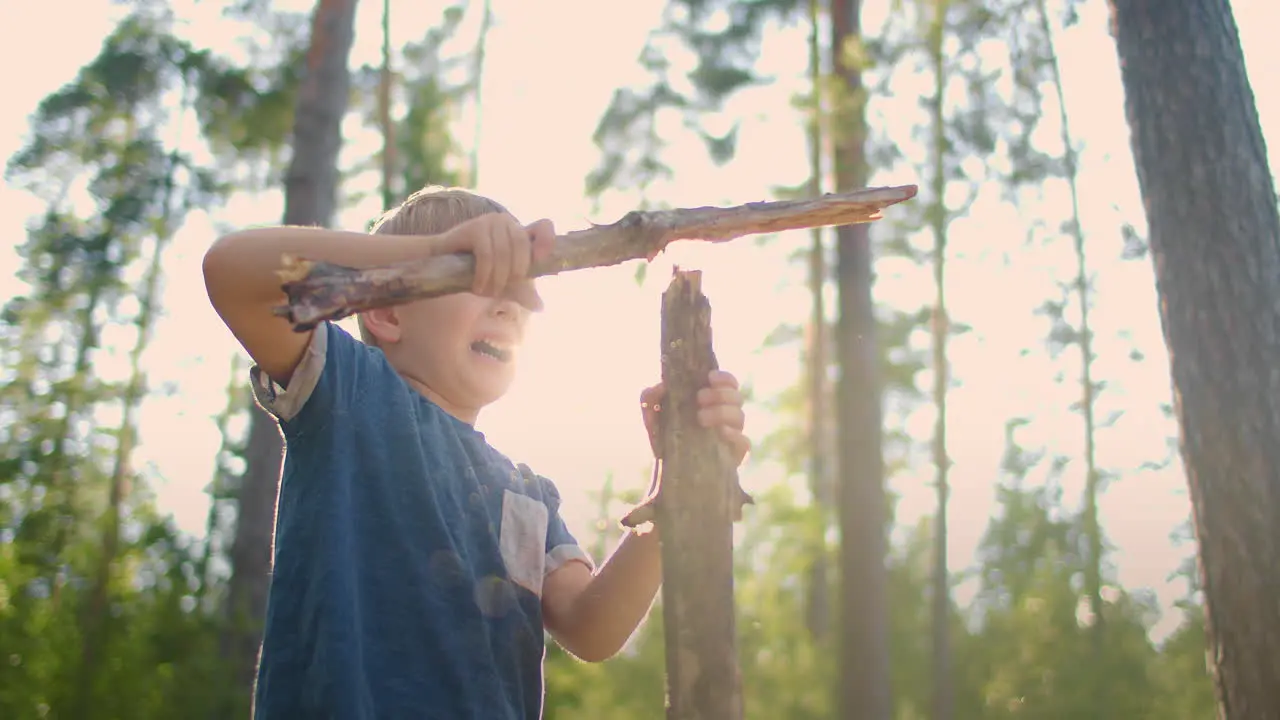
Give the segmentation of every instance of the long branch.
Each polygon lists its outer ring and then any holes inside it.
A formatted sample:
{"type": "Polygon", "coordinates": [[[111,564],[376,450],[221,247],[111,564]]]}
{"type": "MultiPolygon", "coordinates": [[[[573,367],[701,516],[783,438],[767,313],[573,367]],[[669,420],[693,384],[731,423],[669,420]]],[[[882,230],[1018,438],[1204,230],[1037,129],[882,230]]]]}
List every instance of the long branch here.
{"type": "MultiPolygon", "coordinates": [[[[616,223],[570,232],[557,238],[553,254],[530,269],[533,276],[547,276],[580,269],[609,266],[636,259],[652,260],[670,243],[677,240],[726,241],[748,235],[827,226],[866,223],[881,219],[881,210],[916,196],[917,186],[871,188],[801,200],[750,203],[734,207],[704,207],[654,211],[632,211],[616,223]]],[[[378,268],[357,269],[289,256],[282,259],[283,266],[279,273],[288,303],[276,309],[277,314],[290,320],[296,331],[306,331],[327,320],[337,320],[362,311],[468,290],[472,284],[475,263],[471,254],[451,254],[378,268]]]]}

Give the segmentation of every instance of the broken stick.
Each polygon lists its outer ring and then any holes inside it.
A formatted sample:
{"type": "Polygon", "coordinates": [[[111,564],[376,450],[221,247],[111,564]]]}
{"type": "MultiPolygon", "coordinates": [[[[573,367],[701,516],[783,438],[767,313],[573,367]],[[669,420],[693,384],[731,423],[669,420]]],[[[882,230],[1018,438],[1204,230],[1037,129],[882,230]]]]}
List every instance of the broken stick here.
{"type": "MultiPolygon", "coordinates": [[[[826,226],[864,223],[879,220],[883,209],[916,196],[916,185],[866,189],[801,200],[750,203],[730,208],[704,207],[657,211],[633,211],[615,223],[567,233],[557,238],[551,256],[531,267],[531,276],[546,276],[579,269],[608,266],[643,258],[651,261],[673,240],[725,241],[747,235],[826,226]]],[[[297,331],[306,331],[327,320],[337,320],[359,312],[469,290],[473,283],[474,261],[470,254],[458,253],[377,268],[357,269],[294,257],[285,257],[279,274],[288,303],[274,311],[289,320],[297,331]]]]}
{"type": "Polygon", "coordinates": [[[743,716],[742,688],[737,654],[733,567],[733,522],[740,513],[745,495],[738,484],[736,465],[714,431],[697,422],[697,392],[708,385],[709,372],[717,368],[710,323],[710,304],[701,290],[701,273],[677,270],[662,298],[661,369],[665,390],[661,414],[661,475],[650,506],[655,511],[663,564],[663,610],[667,672],[667,717],[671,720],[740,720],[743,716]]]}

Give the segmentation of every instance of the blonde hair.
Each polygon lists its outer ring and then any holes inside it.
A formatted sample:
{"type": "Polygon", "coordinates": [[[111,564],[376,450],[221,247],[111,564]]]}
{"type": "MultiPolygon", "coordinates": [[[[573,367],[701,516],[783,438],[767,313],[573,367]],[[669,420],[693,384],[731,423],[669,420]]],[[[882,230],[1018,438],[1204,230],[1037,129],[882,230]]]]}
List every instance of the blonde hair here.
{"type": "MultiPolygon", "coordinates": [[[[387,211],[373,223],[369,233],[385,235],[436,235],[444,233],[464,222],[486,214],[509,212],[505,207],[493,200],[462,188],[437,186],[427,186],[413,193],[399,205],[387,211]]],[[[376,338],[366,329],[362,316],[357,316],[361,340],[367,344],[376,346],[376,338]]]]}

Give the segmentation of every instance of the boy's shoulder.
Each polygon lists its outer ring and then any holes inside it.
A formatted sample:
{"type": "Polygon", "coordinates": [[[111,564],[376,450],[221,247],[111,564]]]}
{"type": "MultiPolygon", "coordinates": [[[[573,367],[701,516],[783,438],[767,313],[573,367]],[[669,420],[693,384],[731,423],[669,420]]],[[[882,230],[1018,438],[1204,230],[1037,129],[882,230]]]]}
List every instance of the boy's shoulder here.
{"type": "Polygon", "coordinates": [[[264,410],[284,423],[295,418],[314,390],[323,372],[328,348],[328,322],[316,328],[286,386],[281,385],[255,364],[250,369],[251,388],[256,402],[264,410]]]}
{"type": "Polygon", "coordinates": [[[336,402],[350,403],[356,394],[363,396],[384,391],[377,386],[402,382],[380,351],[361,342],[340,326],[331,322],[324,322],[316,327],[286,386],[282,386],[256,365],[250,368],[251,385],[255,401],[266,411],[284,424],[294,420],[315,395],[327,395],[322,401],[330,405],[336,402]],[[354,396],[340,398],[334,395],[354,396]],[[322,383],[328,386],[320,390],[322,383]]]}
{"type": "MultiPolygon", "coordinates": [[[[406,384],[378,349],[365,344],[336,324],[325,323],[317,327],[287,386],[282,387],[256,366],[250,369],[253,394],[258,404],[279,421],[287,436],[297,433],[299,424],[311,425],[313,442],[327,442],[324,433],[313,432],[319,426],[314,420],[300,417],[304,412],[313,416],[330,414],[336,410],[348,415],[373,412],[380,417],[365,417],[362,421],[385,425],[391,434],[413,433],[423,440],[422,433],[448,435],[451,439],[438,438],[452,448],[454,440],[460,440],[459,450],[468,456],[466,462],[477,474],[477,480],[557,505],[561,498],[555,484],[547,477],[536,472],[527,464],[515,461],[493,445],[483,433],[458,421],[406,384]],[[339,398],[335,395],[359,396],[339,398]]],[[[382,430],[372,436],[382,436],[382,430]]]]}

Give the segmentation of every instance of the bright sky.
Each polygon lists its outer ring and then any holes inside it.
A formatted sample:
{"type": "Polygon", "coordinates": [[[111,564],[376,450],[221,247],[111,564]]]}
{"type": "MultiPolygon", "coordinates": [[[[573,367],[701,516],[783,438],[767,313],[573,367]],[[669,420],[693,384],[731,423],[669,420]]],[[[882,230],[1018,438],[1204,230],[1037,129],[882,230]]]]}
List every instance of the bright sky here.
{"type": "MultiPolygon", "coordinates": [[[[782,259],[808,237],[797,233],[762,249],[752,242],[675,248],[656,262],[644,287],[636,288],[630,266],[542,280],[549,311],[536,320],[515,391],[480,422],[495,446],[556,480],[565,498],[566,519],[584,540],[591,537],[595,508],[590,495],[612,471],[623,489],[647,484],[648,452],[636,405],[637,393],[658,375],[659,298],[672,263],[705,268],[720,362],[766,398],[795,381],[800,366],[794,350],[761,352],[761,340],[779,323],[807,317],[803,269],[782,259]]],[[[1088,142],[1083,159],[1083,214],[1100,279],[1094,316],[1099,376],[1110,384],[1100,401],[1099,418],[1124,410],[1116,426],[1099,434],[1099,466],[1124,472],[1102,499],[1103,524],[1116,548],[1111,559],[1126,586],[1154,588],[1167,608],[1183,589],[1166,581],[1187,552],[1168,538],[1189,511],[1180,468],[1138,473],[1142,462],[1161,459],[1175,427],[1158,412],[1170,388],[1149,262],[1120,263],[1120,221],[1143,227],[1129,150],[1117,64],[1100,2],[1088,5],[1083,24],[1061,41],[1073,130],[1088,142]],[[1127,360],[1131,346],[1152,358],[1141,364],[1127,360]]],[[[1040,346],[1046,325],[1028,312],[1052,293],[1051,280],[1073,272],[1068,242],[1033,252],[1022,251],[1027,217],[1040,212],[1054,225],[1063,216],[1062,189],[1050,187],[1042,209],[985,203],[953,228],[949,287],[953,316],[976,330],[952,344],[950,356],[958,386],[950,395],[950,452],[954,459],[950,549],[953,569],[966,568],[992,512],[992,489],[1003,449],[1003,424],[1018,413],[1037,417],[1021,441],[1078,456],[1081,421],[1065,409],[1078,395],[1074,355],[1052,364],[1039,352],[1020,358],[1021,349],[1040,346]],[[1049,387],[1049,377],[1065,368],[1067,383],[1059,392],[1049,387]]],[[[615,87],[641,79],[635,57],[661,10],[662,0],[604,3],[583,0],[535,4],[498,0],[488,53],[481,149],[481,190],[502,200],[521,218],[551,217],[563,231],[618,218],[637,201],[631,197],[612,198],[596,212],[582,198],[583,178],[599,158],[590,136],[615,87]]],[[[235,343],[208,306],[199,277],[199,258],[216,233],[206,218],[192,218],[167,259],[166,313],[148,358],[152,387],[175,389],[146,403],[138,463],[149,463],[161,504],[191,532],[202,532],[207,505],[204,494],[218,440],[211,418],[221,410],[235,343]]],[[[94,55],[119,10],[104,0],[81,0],[75,25],[64,23],[59,3],[0,3],[0,66],[24,68],[0,111],[0,154],[7,158],[21,145],[31,109],[94,55]],[[48,43],[34,28],[59,27],[59,43],[48,43]]],[[[700,146],[676,143],[678,179],[661,190],[663,200],[681,205],[732,204],[765,198],[772,186],[797,184],[807,173],[803,138],[790,103],[791,81],[750,94],[736,108],[745,119],[738,158],[727,171],[708,167],[700,146]]],[[[1280,85],[1259,81],[1280,71],[1280,58],[1264,29],[1280,27],[1280,6],[1270,0],[1233,1],[1274,168],[1280,168],[1280,85]]],[[[923,447],[913,472],[894,478],[900,528],[933,513],[932,469],[923,447]]],[[[885,263],[877,290],[880,299],[911,306],[931,295],[928,276],[915,269],[885,263]]],[[[275,224],[282,213],[279,193],[236,198],[216,219],[236,225],[275,224]]],[[[766,68],[785,79],[803,77],[807,49],[794,30],[769,39],[766,68]]],[[[15,245],[38,203],[8,186],[0,188],[0,226],[15,245]]],[[[360,3],[354,63],[377,62],[380,2],[360,3]]],[[[397,1],[396,41],[419,37],[435,17],[397,1]]],[[[223,47],[232,41],[202,3],[198,42],[223,47]]],[[[344,164],[375,151],[377,141],[353,126],[347,134],[344,164]]],[[[743,471],[748,489],[784,480],[776,467],[757,461],[743,471]]],[[[377,211],[373,199],[343,213],[340,225],[360,229],[377,211]]],[[[0,297],[12,294],[16,257],[0,249],[0,297]]],[[[1082,490],[1082,468],[1072,462],[1061,483],[1072,505],[1082,490]]],[[[874,184],[923,183],[924,179],[902,172],[874,177],[874,184]]],[[[758,407],[748,423],[758,437],[774,424],[758,407]]],[[[931,419],[928,410],[910,420],[918,437],[927,440],[931,419]]],[[[885,112],[916,112],[910,95],[885,112]]],[[[1169,616],[1156,634],[1177,623],[1169,616]]],[[[866,21],[874,26],[875,2],[866,21]]]]}

